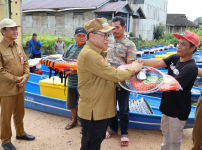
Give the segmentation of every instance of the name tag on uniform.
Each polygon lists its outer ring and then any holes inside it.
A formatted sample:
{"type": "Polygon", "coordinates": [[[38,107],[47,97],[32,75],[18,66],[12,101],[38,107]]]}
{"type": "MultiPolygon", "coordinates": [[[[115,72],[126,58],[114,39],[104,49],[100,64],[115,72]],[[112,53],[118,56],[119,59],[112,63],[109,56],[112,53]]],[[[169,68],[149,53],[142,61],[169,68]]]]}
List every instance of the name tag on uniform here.
{"type": "Polygon", "coordinates": [[[11,54],[10,53],[6,53],[6,54],[3,55],[5,56],[11,56],[11,54]]]}

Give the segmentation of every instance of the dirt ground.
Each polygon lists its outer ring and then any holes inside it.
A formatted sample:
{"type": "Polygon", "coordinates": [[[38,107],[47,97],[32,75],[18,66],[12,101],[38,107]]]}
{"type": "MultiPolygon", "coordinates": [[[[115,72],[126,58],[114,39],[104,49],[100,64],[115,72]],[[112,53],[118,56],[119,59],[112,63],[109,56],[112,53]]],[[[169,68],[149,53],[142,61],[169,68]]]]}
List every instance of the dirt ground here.
{"type": "MultiPolygon", "coordinates": [[[[24,121],[26,132],[35,136],[36,136],[36,140],[31,142],[23,141],[19,141],[15,139],[15,130],[12,122],[12,130],[13,132],[12,143],[16,146],[17,150],[80,150],[80,144],[81,136],[80,131],[82,127],[78,126],[73,129],[68,131],[64,129],[66,123],[70,122],[70,118],[67,118],[60,116],[53,115],[29,109],[26,109],[24,121]]],[[[160,150],[160,145],[162,140],[162,136],[160,130],[142,130],[130,128],[129,133],[130,145],[127,147],[120,147],[120,137],[113,138],[104,140],[101,146],[101,150],[156,150],[160,150]]],[[[183,133],[183,138],[181,148],[181,150],[191,150],[192,141],[191,139],[192,129],[185,129],[183,133]]]]}

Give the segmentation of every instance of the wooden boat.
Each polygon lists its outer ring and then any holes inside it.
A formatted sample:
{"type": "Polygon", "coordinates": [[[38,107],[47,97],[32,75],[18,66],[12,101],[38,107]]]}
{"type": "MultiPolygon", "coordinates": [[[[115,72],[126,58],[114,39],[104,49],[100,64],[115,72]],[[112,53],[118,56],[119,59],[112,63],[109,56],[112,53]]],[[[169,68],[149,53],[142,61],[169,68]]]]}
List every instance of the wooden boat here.
{"type": "MultiPolygon", "coordinates": [[[[66,101],[60,99],[44,96],[40,94],[40,90],[39,81],[45,78],[47,78],[47,76],[41,75],[39,75],[31,73],[30,77],[25,86],[25,107],[45,112],[53,114],[60,115],[68,117],[71,117],[71,112],[66,109],[66,101]]],[[[157,97],[147,96],[145,95],[131,94],[130,97],[131,100],[137,99],[144,98],[153,110],[153,114],[146,114],[140,113],[130,112],[129,119],[129,127],[141,129],[160,129],[160,122],[162,114],[159,110],[160,100],[161,99],[157,97]]],[[[185,128],[189,128],[193,127],[194,121],[195,111],[196,107],[192,106],[190,115],[185,128]]],[[[119,116],[119,111],[118,114],[119,116]]]]}

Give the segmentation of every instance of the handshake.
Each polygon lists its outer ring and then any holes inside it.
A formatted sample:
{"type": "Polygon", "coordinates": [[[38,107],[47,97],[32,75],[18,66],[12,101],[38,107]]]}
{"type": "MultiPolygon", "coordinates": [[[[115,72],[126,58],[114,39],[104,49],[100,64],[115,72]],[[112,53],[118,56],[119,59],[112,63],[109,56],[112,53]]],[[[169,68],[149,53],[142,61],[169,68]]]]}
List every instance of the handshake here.
{"type": "Polygon", "coordinates": [[[141,71],[143,67],[143,61],[142,61],[136,60],[138,61],[135,61],[130,64],[122,65],[117,68],[120,70],[122,70],[130,68],[130,67],[135,68],[135,72],[137,73],[141,71]]]}
{"type": "Polygon", "coordinates": [[[134,61],[131,65],[131,67],[135,68],[136,73],[140,72],[142,70],[143,64],[142,62],[134,61]]]}

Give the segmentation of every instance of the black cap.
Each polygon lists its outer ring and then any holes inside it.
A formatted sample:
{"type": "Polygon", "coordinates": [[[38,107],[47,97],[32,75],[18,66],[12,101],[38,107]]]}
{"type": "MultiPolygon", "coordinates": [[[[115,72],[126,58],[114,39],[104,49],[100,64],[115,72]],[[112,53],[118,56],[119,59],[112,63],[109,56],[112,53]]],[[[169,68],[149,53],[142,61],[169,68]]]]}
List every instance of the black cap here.
{"type": "Polygon", "coordinates": [[[36,32],[35,34],[34,32],[32,36],[37,36],[36,32]]]}
{"type": "Polygon", "coordinates": [[[85,28],[81,27],[78,27],[77,29],[76,27],[75,34],[81,34],[79,33],[87,34],[85,28]]]}

